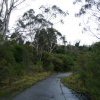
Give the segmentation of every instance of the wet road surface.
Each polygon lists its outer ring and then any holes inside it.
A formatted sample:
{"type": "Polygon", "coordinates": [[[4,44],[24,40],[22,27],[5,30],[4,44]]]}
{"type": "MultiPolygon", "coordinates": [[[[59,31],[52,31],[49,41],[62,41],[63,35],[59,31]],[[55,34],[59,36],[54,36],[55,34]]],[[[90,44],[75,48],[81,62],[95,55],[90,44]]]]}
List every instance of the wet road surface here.
{"type": "Polygon", "coordinates": [[[13,98],[12,100],[81,100],[74,94],[73,94],[71,90],[63,85],[60,81],[61,78],[63,77],[67,77],[72,73],[68,73],[64,74],[65,73],[61,74],[63,73],[56,75],[52,76],[49,78],[40,82],[34,86],[33,86],[30,88],[21,93],[13,98]]]}

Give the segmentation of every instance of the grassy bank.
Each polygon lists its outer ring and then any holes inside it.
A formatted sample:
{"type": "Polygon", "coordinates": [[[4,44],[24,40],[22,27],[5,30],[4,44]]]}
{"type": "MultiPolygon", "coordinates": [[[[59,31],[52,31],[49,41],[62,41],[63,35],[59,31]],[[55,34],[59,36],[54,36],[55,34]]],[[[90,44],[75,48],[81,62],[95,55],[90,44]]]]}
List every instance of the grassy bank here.
{"type": "Polygon", "coordinates": [[[65,85],[71,88],[77,92],[80,92],[85,93],[87,90],[81,81],[78,80],[79,76],[77,73],[76,75],[72,75],[66,78],[63,78],[62,81],[64,84],[65,85]]]}
{"type": "MultiPolygon", "coordinates": [[[[100,100],[99,90],[100,92],[99,88],[94,88],[96,87],[95,84],[91,83],[89,86],[83,83],[80,79],[80,75],[78,74],[74,74],[66,78],[62,79],[62,81],[64,84],[65,85],[75,91],[79,93],[85,94],[89,96],[91,99],[92,100],[100,100]]],[[[95,79],[94,78],[94,80],[95,80],[95,79]]]]}
{"type": "Polygon", "coordinates": [[[4,86],[1,88],[0,89],[0,96],[2,97],[3,96],[7,96],[14,95],[29,87],[35,84],[41,80],[45,79],[46,78],[51,75],[51,72],[42,72],[40,73],[36,73],[32,75],[33,74],[27,75],[25,75],[20,78],[20,79],[13,82],[9,85],[4,86]]]}

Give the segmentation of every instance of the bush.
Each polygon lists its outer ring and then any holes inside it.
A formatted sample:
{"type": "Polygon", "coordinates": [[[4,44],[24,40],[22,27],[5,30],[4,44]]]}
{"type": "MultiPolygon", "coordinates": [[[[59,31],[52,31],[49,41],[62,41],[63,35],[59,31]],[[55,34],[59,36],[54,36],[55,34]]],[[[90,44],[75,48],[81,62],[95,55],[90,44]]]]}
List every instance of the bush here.
{"type": "Polygon", "coordinates": [[[70,56],[66,54],[67,55],[63,54],[59,54],[49,53],[44,53],[43,56],[43,60],[42,58],[43,62],[44,69],[49,70],[53,70],[54,68],[54,71],[67,71],[71,70],[71,66],[72,67],[74,63],[74,59],[70,56]]]}
{"type": "Polygon", "coordinates": [[[76,67],[77,65],[76,70],[78,72],[80,77],[79,76],[79,80],[81,80],[88,93],[90,93],[91,97],[92,95],[93,100],[99,100],[100,98],[99,94],[100,92],[100,43],[97,43],[91,46],[91,49],[92,47],[91,51],[83,53],[80,54],[78,58],[76,64],[77,62],[76,67]]]}
{"type": "Polygon", "coordinates": [[[13,66],[15,64],[15,60],[13,54],[10,49],[9,46],[5,47],[6,46],[0,46],[0,82],[2,82],[2,80],[7,79],[9,77],[10,77],[13,72],[11,74],[11,71],[13,68],[14,67],[10,68],[12,64],[13,66]]]}
{"type": "Polygon", "coordinates": [[[30,71],[30,67],[33,63],[33,53],[31,49],[31,47],[26,47],[25,45],[21,45],[14,43],[16,42],[10,42],[8,41],[6,42],[2,45],[0,45],[0,83],[2,84],[3,81],[7,79],[10,79],[8,80],[13,81],[14,78],[20,77],[27,72],[30,71]]]}
{"type": "Polygon", "coordinates": [[[73,57],[67,54],[65,55],[60,54],[56,56],[61,59],[62,59],[63,64],[62,67],[63,71],[67,71],[71,70],[73,65],[74,65],[74,59],[72,58],[73,57]]]}
{"type": "Polygon", "coordinates": [[[42,72],[43,70],[43,62],[41,61],[37,61],[35,65],[34,64],[32,68],[33,72],[42,72]]]}

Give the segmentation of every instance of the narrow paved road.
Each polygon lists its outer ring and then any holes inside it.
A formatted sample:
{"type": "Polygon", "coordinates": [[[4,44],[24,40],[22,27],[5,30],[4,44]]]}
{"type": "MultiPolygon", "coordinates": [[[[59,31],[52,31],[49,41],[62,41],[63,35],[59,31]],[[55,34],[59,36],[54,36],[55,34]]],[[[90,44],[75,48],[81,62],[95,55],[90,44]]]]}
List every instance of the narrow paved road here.
{"type": "Polygon", "coordinates": [[[66,88],[60,81],[60,78],[64,77],[68,77],[71,73],[66,73],[68,74],[59,74],[51,77],[43,81],[38,83],[37,85],[33,86],[20,94],[13,98],[13,100],[79,100],[78,97],[74,96],[76,95],[72,93],[70,89],[66,88]]]}

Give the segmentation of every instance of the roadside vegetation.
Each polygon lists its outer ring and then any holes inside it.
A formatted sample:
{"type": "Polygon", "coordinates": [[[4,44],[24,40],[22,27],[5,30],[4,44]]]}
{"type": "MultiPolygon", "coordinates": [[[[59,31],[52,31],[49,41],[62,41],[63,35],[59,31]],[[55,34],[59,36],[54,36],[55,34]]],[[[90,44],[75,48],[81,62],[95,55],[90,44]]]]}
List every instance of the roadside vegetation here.
{"type": "Polygon", "coordinates": [[[100,100],[100,42],[96,43],[92,45],[86,50],[85,51],[83,50],[79,53],[77,59],[75,63],[75,65],[73,69],[73,75],[67,78],[63,79],[64,84],[68,86],[74,90],[78,92],[83,93],[87,95],[92,99],[90,100],[100,100]]]}
{"type": "MultiPolygon", "coordinates": [[[[0,97],[4,97],[5,99],[9,97],[9,98],[23,91],[23,90],[28,88],[40,81],[44,79],[45,79],[51,75],[51,72],[39,72],[41,73],[37,73],[31,74],[33,73],[25,75],[24,75],[20,77],[21,78],[14,80],[16,81],[11,82],[10,86],[9,83],[8,85],[6,81],[6,84],[4,86],[0,87],[0,97]]],[[[4,80],[7,81],[9,80],[4,80]]]]}
{"type": "MultiPolygon", "coordinates": [[[[68,78],[65,78],[63,81],[66,85],[78,92],[84,93],[90,96],[91,98],[91,100],[100,100],[100,42],[97,42],[88,47],[85,46],[81,51],[79,46],[79,50],[75,64],[73,68],[73,75],[68,78]]],[[[80,23],[80,26],[84,25],[83,26],[83,30],[86,32],[90,32],[95,37],[100,40],[100,29],[99,31],[100,27],[99,28],[100,21],[98,20],[100,17],[98,16],[100,13],[100,1],[98,0],[76,0],[72,3],[76,5],[80,3],[80,5],[82,4],[79,11],[76,15],[76,17],[83,17],[84,15],[83,23],[80,23]],[[94,24],[95,22],[97,26],[93,26],[94,24]],[[88,16],[88,18],[86,19],[84,18],[88,16]],[[92,15],[94,16],[91,16],[92,15]],[[87,25],[88,24],[90,25],[87,25]]]]}
{"type": "MultiPolygon", "coordinates": [[[[24,3],[25,0],[1,0],[0,3],[0,96],[9,96],[13,93],[15,94],[24,89],[31,86],[37,82],[41,80],[46,78],[55,72],[65,72],[72,71],[73,75],[63,80],[64,84],[67,84],[68,86],[76,91],[87,94],[91,97],[92,100],[100,100],[100,42],[92,44],[91,46],[80,46],[80,42],[76,42],[75,45],[70,45],[72,44],[67,43],[65,36],[62,35],[58,30],[53,27],[55,24],[59,23],[64,24],[63,17],[64,17],[70,14],[69,13],[62,10],[62,9],[55,5],[49,7],[42,5],[41,5],[39,9],[39,13],[35,13],[34,9],[30,9],[23,14],[16,22],[15,25],[11,31],[9,28],[9,22],[13,20],[11,18],[10,20],[11,13],[15,11],[13,10],[16,8],[23,3],[24,3]],[[62,44],[58,43],[62,42],[62,44]]],[[[95,0],[85,0],[86,4],[81,8],[79,14],[76,14],[76,18],[86,13],[86,10],[92,7],[97,6],[97,7],[100,12],[100,2],[95,2],[95,0]]],[[[96,30],[99,31],[100,29],[100,23],[99,25],[100,18],[97,13],[93,13],[93,16],[97,18],[96,19],[98,26],[96,30]]],[[[83,31],[88,31],[88,27],[83,29],[85,30],[83,31]]],[[[73,3],[82,2],[79,0],[75,0],[78,1],[73,3]]],[[[99,39],[100,39],[97,35],[93,34],[99,39]]],[[[91,26],[93,26],[92,23],[91,26]]]]}
{"type": "Polygon", "coordinates": [[[56,47],[52,53],[46,51],[42,53],[41,61],[37,54],[35,49],[30,45],[26,43],[24,44],[17,43],[14,39],[14,41],[7,40],[2,44],[0,46],[0,96],[4,96],[9,95],[13,93],[15,94],[16,93],[26,88],[31,86],[37,82],[51,75],[51,73],[55,72],[59,72],[70,71],[74,63],[75,57],[76,56],[73,52],[67,53],[63,48],[66,46],[56,46],[56,47]]]}
{"type": "MultiPolygon", "coordinates": [[[[66,13],[60,9],[60,8],[55,5],[51,7],[46,7],[42,5],[40,8],[42,11],[42,13],[37,14],[36,15],[34,10],[30,9],[23,14],[17,21],[13,31],[9,30],[8,26],[9,24],[10,19],[10,15],[14,9],[12,8],[15,7],[16,9],[16,2],[18,6],[19,5],[25,1],[26,0],[22,0],[23,2],[20,2],[20,0],[15,1],[17,2],[10,0],[12,1],[7,2],[6,0],[2,0],[0,3],[1,7],[0,8],[0,97],[7,96],[18,93],[19,92],[26,88],[31,86],[41,80],[46,78],[51,75],[51,73],[62,71],[67,71],[71,70],[72,65],[73,67],[75,56],[72,52],[68,53],[65,49],[66,45],[65,47],[66,42],[65,38],[59,31],[54,28],[53,29],[53,24],[52,19],[56,19],[57,15],[62,16],[61,18],[66,16],[66,13]],[[58,39],[62,41],[63,43],[62,45],[58,45],[58,39]],[[47,16],[49,17],[51,18],[47,18],[47,16]],[[47,15],[50,14],[49,16],[47,15]]],[[[63,23],[63,19],[59,19],[59,22],[63,23]]]]}

